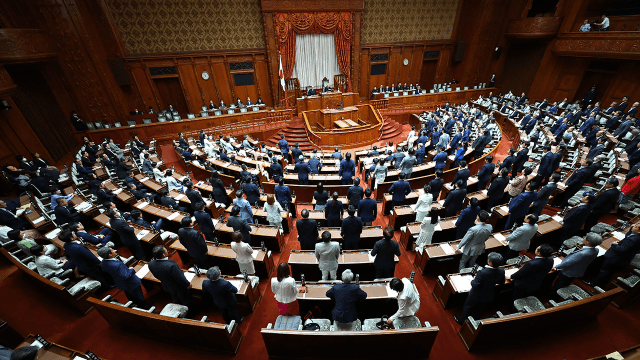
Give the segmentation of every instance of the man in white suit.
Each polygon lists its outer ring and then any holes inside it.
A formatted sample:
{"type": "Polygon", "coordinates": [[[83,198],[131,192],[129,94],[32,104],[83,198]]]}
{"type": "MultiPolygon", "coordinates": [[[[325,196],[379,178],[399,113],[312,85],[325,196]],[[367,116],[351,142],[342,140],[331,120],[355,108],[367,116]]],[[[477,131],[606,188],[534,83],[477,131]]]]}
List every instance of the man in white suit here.
{"type": "Polygon", "coordinates": [[[323,241],[315,244],[315,254],[319,264],[319,267],[322,273],[322,280],[337,280],[338,259],[340,254],[340,247],[338,242],[331,241],[331,233],[328,231],[324,231],[321,236],[323,241]]]}
{"type": "Polygon", "coordinates": [[[461,241],[459,247],[462,251],[463,254],[459,266],[459,271],[466,267],[467,263],[469,267],[474,266],[479,255],[485,252],[485,243],[492,233],[492,226],[485,223],[491,215],[483,209],[478,215],[475,225],[469,229],[461,241]]]}

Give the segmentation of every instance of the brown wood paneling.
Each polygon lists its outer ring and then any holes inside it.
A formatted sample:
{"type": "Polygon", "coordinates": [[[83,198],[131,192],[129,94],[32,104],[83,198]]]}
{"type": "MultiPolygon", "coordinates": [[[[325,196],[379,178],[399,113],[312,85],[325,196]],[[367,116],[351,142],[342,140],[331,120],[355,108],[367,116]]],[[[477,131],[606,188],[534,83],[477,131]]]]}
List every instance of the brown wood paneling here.
{"type": "Polygon", "coordinates": [[[181,86],[180,81],[177,77],[172,77],[170,78],[156,78],[153,80],[162,100],[160,110],[168,109],[168,105],[170,104],[180,113],[182,117],[186,117],[188,107],[183,94],[183,90],[181,86]]]}
{"type": "Polygon", "coordinates": [[[424,89],[429,89],[433,88],[435,81],[438,64],[438,60],[426,60],[422,62],[422,66],[419,85],[424,89]]]}
{"type": "MultiPolygon", "coordinates": [[[[268,63],[265,58],[265,60],[261,60],[254,63],[255,72],[254,75],[257,82],[258,89],[259,91],[259,95],[265,104],[270,107],[274,105],[273,104],[271,93],[270,78],[268,70],[268,63]]],[[[252,102],[253,101],[257,100],[252,98],[252,102]]]]}

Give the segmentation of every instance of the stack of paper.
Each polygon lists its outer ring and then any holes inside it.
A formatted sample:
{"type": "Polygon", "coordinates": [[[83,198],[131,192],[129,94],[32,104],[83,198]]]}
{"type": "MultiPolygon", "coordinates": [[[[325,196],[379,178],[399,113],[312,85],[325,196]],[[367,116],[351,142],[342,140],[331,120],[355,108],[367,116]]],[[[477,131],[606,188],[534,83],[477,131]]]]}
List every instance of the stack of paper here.
{"type": "Polygon", "coordinates": [[[445,252],[446,255],[454,255],[455,253],[455,252],[451,246],[447,243],[441,243],[440,245],[441,249],[445,252]]]}
{"type": "Polygon", "coordinates": [[[506,245],[506,239],[502,233],[496,233],[492,235],[494,236],[494,238],[500,242],[506,245]]]}
{"type": "Polygon", "coordinates": [[[624,239],[625,235],[622,233],[618,231],[615,231],[611,233],[612,236],[617,239],[620,240],[624,239]]]}
{"type": "Polygon", "coordinates": [[[519,270],[519,268],[513,268],[511,269],[506,269],[505,272],[505,276],[509,276],[509,277],[513,274],[519,270]]]}
{"type": "Polygon", "coordinates": [[[473,280],[473,276],[469,275],[454,275],[449,277],[450,280],[455,288],[458,292],[469,292],[471,289],[471,281],[473,280]]]}
{"type": "Polygon", "coordinates": [[[558,215],[556,215],[551,218],[560,223],[564,222],[563,221],[563,218],[558,215]]]}
{"type": "Polygon", "coordinates": [[[256,259],[259,252],[259,250],[253,250],[252,256],[254,260],[255,259],[256,259]]]}
{"type": "Polygon", "coordinates": [[[244,280],[227,280],[235,287],[240,291],[243,281],[244,280]]]}
{"type": "Polygon", "coordinates": [[[144,201],[143,201],[139,203],[134,206],[138,208],[139,209],[144,209],[147,205],[148,207],[148,202],[144,201]]]}
{"type": "Polygon", "coordinates": [[[61,231],[60,228],[58,228],[54,230],[45,235],[48,239],[52,239],[56,238],[61,231]]]}
{"type": "Polygon", "coordinates": [[[553,267],[554,266],[555,267],[559,265],[562,261],[563,260],[557,257],[555,257],[554,259],[553,257],[554,263],[553,267]]]}
{"type": "Polygon", "coordinates": [[[122,189],[121,188],[117,188],[119,189],[113,191],[113,194],[116,195],[120,193],[121,191],[122,193],[122,189]]]}
{"type": "Polygon", "coordinates": [[[187,281],[191,282],[194,278],[196,274],[193,272],[184,272],[185,277],[187,280],[187,281]]]}
{"type": "Polygon", "coordinates": [[[145,177],[139,180],[140,182],[144,182],[150,179],[148,178],[150,177],[145,177]]]}

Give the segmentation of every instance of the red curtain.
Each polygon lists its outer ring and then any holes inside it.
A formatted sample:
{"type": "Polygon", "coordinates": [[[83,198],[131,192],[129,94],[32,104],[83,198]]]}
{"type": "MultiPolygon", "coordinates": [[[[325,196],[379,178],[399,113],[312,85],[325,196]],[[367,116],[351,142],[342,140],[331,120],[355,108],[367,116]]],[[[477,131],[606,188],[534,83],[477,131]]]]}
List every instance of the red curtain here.
{"type": "Polygon", "coordinates": [[[322,33],[334,33],[338,64],[342,73],[347,76],[347,91],[351,91],[350,80],[350,68],[351,48],[352,26],[352,16],[350,12],[322,12],[318,13],[276,13],[276,29],[277,39],[281,57],[284,76],[286,80],[291,77],[295,61],[295,49],[296,41],[295,34],[322,33]]]}

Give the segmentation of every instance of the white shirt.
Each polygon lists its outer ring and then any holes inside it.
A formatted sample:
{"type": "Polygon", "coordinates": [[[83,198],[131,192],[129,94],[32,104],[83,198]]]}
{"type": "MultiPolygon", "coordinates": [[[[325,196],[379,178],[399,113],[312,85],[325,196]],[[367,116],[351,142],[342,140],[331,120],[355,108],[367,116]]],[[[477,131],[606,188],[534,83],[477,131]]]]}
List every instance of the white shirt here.
{"type": "Polygon", "coordinates": [[[253,250],[249,244],[243,242],[239,243],[235,242],[231,242],[231,249],[235,252],[236,256],[236,261],[240,263],[249,263],[253,262],[253,250]]]}
{"type": "Polygon", "coordinates": [[[418,292],[414,284],[407,278],[403,278],[402,281],[404,288],[398,295],[398,311],[390,317],[392,321],[400,317],[413,316],[419,310],[420,304],[420,297],[418,292]]]}
{"type": "Polygon", "coordinates": [[[168,191],[175,190],[183,191],[183,186],[179,184],[177,180],[171,176],[167,176],[165,179],[168,187],[168,191]]]}
{"type": "Polygon", "coordinates": [[[432,194],[430,193],[421,194],[417,202],[414,206],[412,206],[413,210],[417,212],[423,212],[425,213],[429,211],[429,207],[431,206],[432,202],[432,194]]]}
{"type": "Polygon", "coordinates": [[[272,291],[275,295],[275,299],[279,302],[285,304],[291,303],[296,300],[297,291],[297,287],[295,281],[292,277],[288,277],[279,282],[276,276],[271,281],[271,287],[272,291]]]}
{"type": "Polygon", "coordinates": [[[605,17],[601,24],[602,28],[605,29],[609,27],[610,23],[609,18],[607,17],[605,17]]]}

